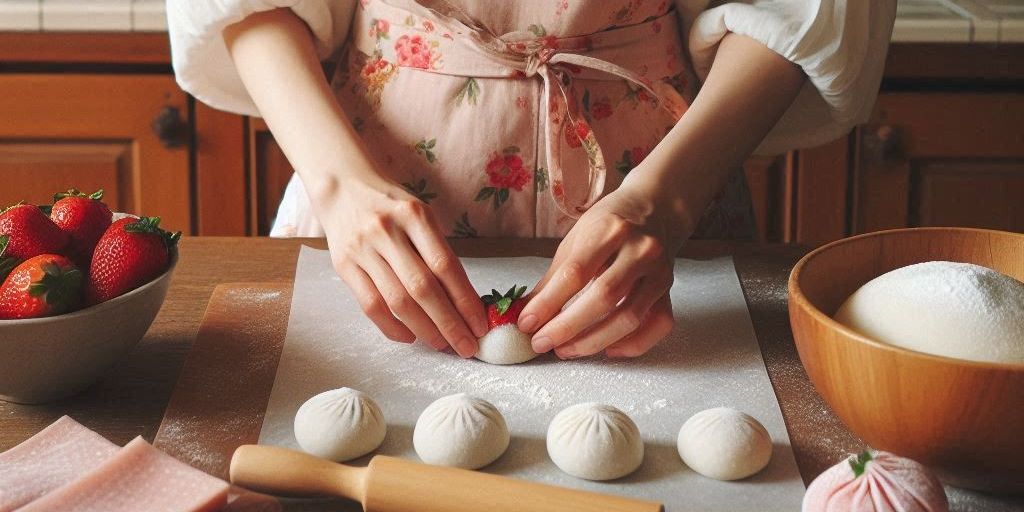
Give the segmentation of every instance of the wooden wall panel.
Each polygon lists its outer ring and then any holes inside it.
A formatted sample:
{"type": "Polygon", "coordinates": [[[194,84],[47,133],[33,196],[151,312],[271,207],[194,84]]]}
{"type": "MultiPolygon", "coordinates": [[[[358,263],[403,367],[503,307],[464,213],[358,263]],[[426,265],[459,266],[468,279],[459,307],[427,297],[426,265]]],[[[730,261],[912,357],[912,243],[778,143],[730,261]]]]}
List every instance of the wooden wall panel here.
{"type": "Polygon", "coordinates": [[[102,188],[106,203],[116,211],[137,211],[139,207],[135,200],[134,188],[137,177],[131,164],[132,147],[125,143],[66,143],[46,141],[39,141],[31,143],[0,143],[0,201],[0,207],[21,201],[27,201],[33,204],[49,204],[54,194],[73,186],[90,193],[102,188]]]}

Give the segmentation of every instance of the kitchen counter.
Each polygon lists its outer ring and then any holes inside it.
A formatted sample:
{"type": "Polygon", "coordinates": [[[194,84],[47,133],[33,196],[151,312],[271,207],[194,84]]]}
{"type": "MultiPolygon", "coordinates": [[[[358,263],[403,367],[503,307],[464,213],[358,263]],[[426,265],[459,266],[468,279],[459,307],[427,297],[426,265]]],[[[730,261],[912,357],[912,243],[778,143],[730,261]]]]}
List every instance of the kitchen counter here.
{"type": "MultiPolygon", "coordinates": [[[[325,249],[324,240],[280,239],[232,237],[186,237],[180,243],[180,258],[166,302],[147,335],[133,351],[94,386],[79,395],[54,404],[30,406],[0,402],[0,452],[18,444],[66,413],[121,446],[139,435],[153,441],[186,355],[193,343],[209,299],[216,285],[238,282],[293,282],[297,254],[302,244],[325,249]]],[[[809,249],[792,245],[770,245],[746,242],[690,241],[680,255],[698,259],[732,254],[758,341],[790,435],[796,460],[805,484],[849,453],[860,451],[865,445],[846,429],[812,387],[799,360],[789,327],[786,286],[790,268],[809,249]]],[[[557,245],[556,240],[464,239],[451,241],[459,256],[551,256],[557,245]]],[[[1024,503],[1019,499],[994,498],[959,490],[950,490],[951,510],[1018,510],[1024,503]]]]}
{"type": "MultiPolygon", "coordinates": [[[[897,17],[893,33],[893,42],[1024,42],[1024,4],[1016,0],[899,0],[897,17]]],[[[0,30],[26,31],[163,32],[167,30],[164,0],[4,0],[0,5],[0,30]]]]}

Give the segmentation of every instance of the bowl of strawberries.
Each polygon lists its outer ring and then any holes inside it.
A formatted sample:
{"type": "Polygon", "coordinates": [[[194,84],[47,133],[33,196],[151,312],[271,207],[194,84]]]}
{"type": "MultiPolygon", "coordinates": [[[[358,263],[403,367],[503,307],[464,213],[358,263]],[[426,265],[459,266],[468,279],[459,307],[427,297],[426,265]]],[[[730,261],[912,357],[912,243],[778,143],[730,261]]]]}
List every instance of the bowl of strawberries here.
{"type": "Polygon", "coordinates": [[[99,379],[110,367],[142,339],[163,304],[177,259],[176,245],[181,234],[161,230],[159,217],[139,217],[113,213],[102,200],[102,191],[86,195],[74,189],[55,195],[53,205],[17,204],[0,211],[0,400],[31,404],[49,402],[78,393],[99,379]]]}

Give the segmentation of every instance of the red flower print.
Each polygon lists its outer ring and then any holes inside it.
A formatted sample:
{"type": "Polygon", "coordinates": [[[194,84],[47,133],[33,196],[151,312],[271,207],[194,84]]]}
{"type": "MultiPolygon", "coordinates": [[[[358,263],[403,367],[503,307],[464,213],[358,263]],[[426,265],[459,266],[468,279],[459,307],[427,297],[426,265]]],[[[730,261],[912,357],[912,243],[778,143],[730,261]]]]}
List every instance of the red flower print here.
{"type": "Polygon", "coordinates": [[[369,31],[370,37],[377,39],[387,39],[390,26],[389,20],[381,19],[376,19],[372,21],[369,31]]]}
{"type": "Polygon", "coordinates": [[[584,119],[580,119],[573,123],[566,124],[565,135],[567,145],[572,148],[579,148],[590,133],[590,128],[584,119]]]}
{"type": "Polygon", "coordinates": [[[516,146],[508,146],[499,153],[494,152],[484,168],[487,175],[487,184],[477,194],[474,200],[481,201],[492,200],[494,210],[498,210],[504,202],[510,198],[510,190],[522,191],[523,187],[528,183],[533,173],[523,167],[523,160],[519,155],[520,149],[516,146]]]}
{"type": "Polygon", "coordinates": [[[429,20],[423,20],[422,25],[425,31],[430,32],[434,32],[435,28],[434,24],[429,20]]]}
{"type": "Polygon", "coordinates": [[[529,104],[527,98],[524,96],[518,96],[516,99],[516,106],[521,109],[527,109],[529,104]]]}
{"type": "Polygon", "coordinates": [[[378,58],[367,63],[362,70],[362,74],[364,78],[370,77],[376,73],[386,69],[389,64],[387,61],[382,58],[378,58]]]}
{"type": "Polygon", "coordinates": [[[539,39],[543,48],[554,49],[558,47],[558,40],[556,36],[552,35],[546,35],[539,39]]]}
{"type": "Polygon", "coordinates": [[[647,155],[649,151],[646,147],[635,147],[630,150],[627,150],[623,152],[621,160],[616,163],[616,169],[624,175],[628,174],[629,172],[643,161],[647,155]]]}
{"type": "Polygon", "coordinates": [[[411,67],[423,69],[429,69],[433,56],[429,44],[419,35],[408,36],[404,35],[399,38],[395,44],[395,51],[397,55],[399,66],[411,67]]]}
{"type": "Polygon", "coordinates": [[[613,108],[610,102],[607,98],[602,98],[593,103],[590,108],[591,115],[597,120],[603,119],[611,116],[613,112],[613,108]]]}
{"type": "Polygon", "coordinates": [[[529,182],[530,177],[529,173],[523,166],[523,162],[520,156],[515,153],[506,153],[504,154],[494,153],[486,166],[486,172],[488,176],[490,185],[499,188],[510,188],[520,192],[524,185],[529,182]]]}
{"type": "Polygon", "coordinates": [[[560,199],[564,197],[564,190],[563,183],[559,180],[555,180],[552,184],[552,192],[555,198],[560,199]]]}

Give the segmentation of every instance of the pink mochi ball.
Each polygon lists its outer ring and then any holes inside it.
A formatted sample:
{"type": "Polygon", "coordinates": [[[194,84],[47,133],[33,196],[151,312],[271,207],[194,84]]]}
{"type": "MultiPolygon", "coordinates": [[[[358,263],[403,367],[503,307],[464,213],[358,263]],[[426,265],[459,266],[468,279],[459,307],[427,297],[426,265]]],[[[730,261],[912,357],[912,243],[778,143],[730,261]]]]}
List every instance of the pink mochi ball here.
{"type": "Polygon", "coordinates": [[[865,451],[859,455],[851,457],[830,468],[817,477],[808,488],[803,501],[802,512],[948,512],[948,502],[942,485],[924,466],[912,460],[881,451],[865,451]]]}

